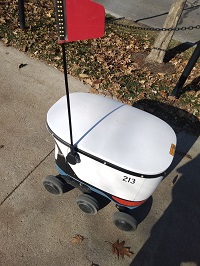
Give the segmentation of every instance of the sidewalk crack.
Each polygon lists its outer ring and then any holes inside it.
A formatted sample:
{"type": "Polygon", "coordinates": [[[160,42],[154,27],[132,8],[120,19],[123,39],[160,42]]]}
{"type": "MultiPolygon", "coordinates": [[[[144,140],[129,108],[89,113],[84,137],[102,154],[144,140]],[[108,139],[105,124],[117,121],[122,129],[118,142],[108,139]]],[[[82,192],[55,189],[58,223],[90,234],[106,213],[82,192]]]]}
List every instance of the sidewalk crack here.
{"type": "Polygon", "coordinates": [[[32,170],[31,170],[19,184],[6,196],[0,204],[0,206],[16,191],[24,182],[40,165],[45,161],[47,157],[51,155],[51,154],[54,150],[54,148],[38,163],[32,170]]]}

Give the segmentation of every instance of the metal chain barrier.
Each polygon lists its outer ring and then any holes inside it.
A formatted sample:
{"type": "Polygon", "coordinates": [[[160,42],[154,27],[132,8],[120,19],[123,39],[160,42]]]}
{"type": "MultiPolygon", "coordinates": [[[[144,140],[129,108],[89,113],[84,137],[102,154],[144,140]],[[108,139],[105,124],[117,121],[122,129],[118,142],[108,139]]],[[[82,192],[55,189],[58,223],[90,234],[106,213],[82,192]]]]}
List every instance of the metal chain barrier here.
{"type": "Polygon", "coordinates": [[[129,25],[118,23],[114,22],[119,20],[126,19],[123,17],[121,18],[115,19],[109,20],[111,21],[106,21],[106,24],[111,24],[126,28],[141,30],[150,31],[183,31],[187,30],[200,29],[200,25],[184,27],[168,28],[159,28],[145,27],[129,25]]]}
{"type": "MultiPolygon", "coordinates": [[[[118,23],[114,22],[117,21],[122,20],[126,18],[124,17],[121,18],[113,19],[109,21],[106,21],[106,24],[110,24],[126,28],[141,30],[150,31],[158,31],[156,32],[163,31],[183,31],[187,30],[200,29],[200,25],[184,27],[168,28],[159,28],[145,27],[129,25],[118,23]]],[[[166,50],[161,48],[155,47],[153,47],[151,48],[157,50],[161,51],[166,52],[166,50]]]]}

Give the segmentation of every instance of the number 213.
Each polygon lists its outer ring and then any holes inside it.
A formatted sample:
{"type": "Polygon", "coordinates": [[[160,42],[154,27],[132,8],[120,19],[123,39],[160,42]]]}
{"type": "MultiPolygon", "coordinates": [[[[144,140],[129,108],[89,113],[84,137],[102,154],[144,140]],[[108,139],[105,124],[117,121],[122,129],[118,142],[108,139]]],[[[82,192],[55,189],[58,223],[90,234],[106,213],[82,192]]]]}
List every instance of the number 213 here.
{"type": "Polygon", "coordinates": [[[135,181],[135,179],[130,177],[124,176],[123,181],[131,184],[135,184],[136,179],[135,181]]]}

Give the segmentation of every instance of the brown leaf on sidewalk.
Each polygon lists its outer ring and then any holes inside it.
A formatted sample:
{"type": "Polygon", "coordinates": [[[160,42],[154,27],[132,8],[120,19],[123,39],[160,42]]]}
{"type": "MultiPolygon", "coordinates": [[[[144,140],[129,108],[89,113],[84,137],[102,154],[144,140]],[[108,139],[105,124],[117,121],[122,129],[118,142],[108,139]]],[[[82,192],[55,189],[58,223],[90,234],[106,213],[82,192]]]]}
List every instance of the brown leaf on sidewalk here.
{"type": "Polygon", "coordinates": [[[81,244],[84,239],[86,239],[81,235],[77,234],[69,241],[72,243],[77,244],[81,244]]]}
{"type": "Polygon", "coordinates": [[[123,259],[125,255],[129,257],[130,257],[134,254],[131,250],[130,252],[130,247],[124,247],[125,243],[125,241],[122,241],[120,244],[119,240],[119,239],[114,243],[112,245],[112,253],[115,255],[117,255],[118,259],[120,255],[123,259]]]}
{"type": "Polygon", "coordinates": [[[173,179],[171,184],[172,188],[176,183],[178,180],[179,176],[177,174],[173,179]]]}
{"type": "Polygon", "coordinates": [[[19,64],[18,68],[20,69],[28,65],[29,64],[25,64],[21,63],[22,64],[19,64]]]}

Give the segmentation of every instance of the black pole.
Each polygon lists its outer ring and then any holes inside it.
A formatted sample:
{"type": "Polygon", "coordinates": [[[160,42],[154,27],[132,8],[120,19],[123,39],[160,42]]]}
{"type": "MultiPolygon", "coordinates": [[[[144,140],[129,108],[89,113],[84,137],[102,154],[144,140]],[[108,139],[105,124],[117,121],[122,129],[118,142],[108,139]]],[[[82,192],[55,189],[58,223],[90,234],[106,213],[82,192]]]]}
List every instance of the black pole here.
{"type": "Polygon", "coordinates": [[[190,73],[197,61],[200,55],[200,41],[199,41],[193,53],[180,78],[179,79],[178,83],[176,85],[171,94],[172,96],[179,97],[180,95],[180,89],[182,88],[190,73]]]}
{"type": "Polygon", "coordinates": [[[73,139],[72,130],[71,113],[70,103],[69,92],[68,80],[67,71],[67,65],[66,60],[67,62],[66,56],[65,45],[64,43],[60,46],[62,46],[63,64],[64,70],[65,86],[66,92],[67,104],[68,114],[69,122],[70,138],[71,150],[73,154],[73,139]]]}
{"type": "Polygon", "coordinates": [[[21,29],[25,29],[25,19],[24,4],[24,0],[18,0],[18,5],[19,15],[20,27],[21,29]]]}
{"type": "Polygon", "coordinates": [[[68,119],[69,124],[70,138],[70,151],[67,156],[66,159],[69,163],[75,165],[75,164],[80,162],[80,158],[78,154],[75,149],[73,142],[72,124],[71,117],[71,109],[70,105],[69,88],[68,84],[67,67],[67,60],[65,48],[65,44],[63,43],[61,44],[62,48],[63,61],[64,73],[65,84],[66,94],[67,101],[68,119]]]}

